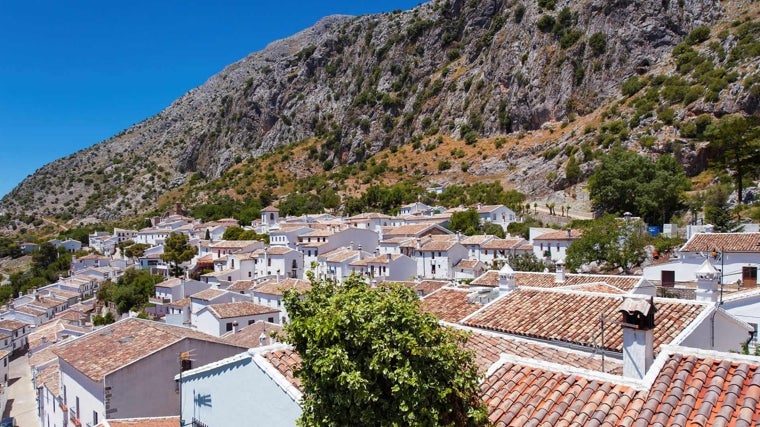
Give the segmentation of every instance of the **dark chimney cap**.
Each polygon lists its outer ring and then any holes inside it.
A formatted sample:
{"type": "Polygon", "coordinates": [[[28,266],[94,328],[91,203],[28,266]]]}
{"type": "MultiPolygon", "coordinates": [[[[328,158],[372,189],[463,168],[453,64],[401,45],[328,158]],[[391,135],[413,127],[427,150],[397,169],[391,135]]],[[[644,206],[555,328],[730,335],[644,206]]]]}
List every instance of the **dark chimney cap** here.
{"type": "Polygon", "coordinates": [[[655,328],[654,317],[656,310],[653,301],[653,296],[648,299],[629,297],[624,299],[618,310],[622,315],[622,326],[638,329],[644,329],[646,330],[655,328]]]}

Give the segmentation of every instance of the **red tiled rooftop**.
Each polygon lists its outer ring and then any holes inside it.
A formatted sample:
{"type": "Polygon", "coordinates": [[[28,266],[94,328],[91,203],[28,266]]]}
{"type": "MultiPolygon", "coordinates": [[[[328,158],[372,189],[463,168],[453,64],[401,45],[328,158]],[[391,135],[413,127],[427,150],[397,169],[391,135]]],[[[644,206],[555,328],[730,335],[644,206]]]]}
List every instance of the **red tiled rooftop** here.
{"type": "MultiPolygon", "coordinates": [[[[624,276],[606,275],[580,274],[566,273],[564,282],[556,282],[556,273],[528,272],[515,272],[515,278],[516,284],[520,287],[553,288],[564,287],[571,287],[581,285],[605,283],[616,288],[626,291],[630,291],[644,279],[640,276],[624,276]]],[[[470,283],[474,286],[483,286],[498,287],[498,271],[494,270],[489,270],[470,283]]]]}
{"type": "Polygon", "coordinates": [[[217,318],[222,319],[260,315],[279,312],[278,309],[258,304],[248,301],[239,301],[234,302],[208,305],[208,308],[217,318]]]}
{"type": "Polygon", "coordinates": [[[632,425],[623,422],[623,416],[629,404],[642,393],[629,386],[587,379],[581,376],[552,371],[546,369],[507,362],[490,375],[481,386],[482,396],[489,413],[489,421],[495,426],[573,426],[602,425],[607,426],[632,425]]]}
{"type": "Polygon", "coordinates": [[[421,307],[423,311],[430,313],[434,315],[443,321],[455,323],[460,321],[467,316],[473,313],[483,306],[479,303],[469,303],[467,296],[474,291],[468,289],[442,288],[422,298],[421,307]]]}
{"type": "Polygon", "coordinates": [[[267,322],[255,322],[255,323],[242,327],[236,332],[229,332],[221,337],[224,341],[234,345],[247,347],[248,348],[260,347],[260,338],[263,333],[265,337],[264,345],[269,345],[273,343],[270,333],[275,333],[280,334],[283,326],[267,322]]]}
{"type": "Polygon", "coordinates": [[[293,372],[300,366],[301,360],[300,356],[293,350],[278,350],[276,351],[268,352],[263,355],[272,366],[285,377],[287,381],[300,390],[301,388],[301,384],[300,379],[296,378],[293,372]]]}
{"type": "Polygon", "coordinates": [[[107,374],[142,358],[161,349],[187,338],[223,343],[220,339],[191,329],[168,325],[162,323],[133,318],[129,318],[104,327],[89,334],[61,344],[56,353],[60,359],[64,360],[84,375],[97,382],[102,381],[107,374]]]}
{"type": "MultiPolygon", "coordinates": [[[[497,362],[502,354],[507,354],[555,363],[560,363],[579,368],[583,368],[602,372],[602,363],[600,357],[585,353],[575,352],[558,347],[513,337],[503,336],[486,332],[472,331],[464,347],[475,352],[475,360],[481,372],[485,372],[490,366],[497,362]]],[[[622,373],[622,363],[614,359],[607,358],[604,365],[605,371],[609,373],[622,373]]]]}
{"type": "Polygon", "coordinates": [[[681,252],[710,252],[714,250],[729,252],[752,252],[756,253],[760,252],[760,233],[697,233],[681,248],[681,252]]]}
{"type": "Polygon", "coordinates": [[[542,234],[533,238],[534,241],[543,241],[550,240],[554,241],[559,240],[574,240],[578,238],[582,235],[582,230],[577,229],[567,230],[552,231],[542,234]]]}
{"type": "MultiPolygon", "coordinates": [[[[600,316],[613,320],[619,320],[620,316],[618,310],[622,300],[621,296],[568,291],[520,288],[498,299],[467,320],[464,324],[473,327],[540,339],[571,343],[592,347],[598,345],[613,351],[622,352],[622,328],[611,321],[605,325],[605,340],[602,346],[599,341],[600,329],[600,316]]],[[[656,308],[654,336],[655,352],[659,351],[660,345],[669,343],[689,325],[699,314],[708,309],[708,305],[661,298],[656,298],[655,303],[656,308]]]]}
{"type": "Polygon", "coordinates": [[[206,301],[210,301],[228,292],[218,289],[213,288],[209,288],[191,295],[190,296],[191,299],[196,299],[206,301]]]}
{"type": "MultiPolygon", "coordinates": [[[[513,239],[494,239],[488,242],[483,245],[483,249],[492,249],[503,250],[512,249],[526,242],[524,239],[518,238],[513,239]]],[[[531,250],[533,245],[530,245],[531,250]]]]}
{"type": "Polygon", "coordinates": [[[301,293],[305,292],[311,289],[311,282],[307,280],[290,278],[277,280],[272,279],[268,280],[256,285],[253,289],[253,292],[271,295],[283,295],[285,290],[294,289],[301,293]]]}
{"type": "Polygon", "coordinates": [[[44,385],[47,389],[57,396],[59,391],[59,379],[60,375],[58,365],[57,363],[52,363],[47,366],[37,371],[35,377],[34,376],[35,387],[40,387],[44,385]]]}

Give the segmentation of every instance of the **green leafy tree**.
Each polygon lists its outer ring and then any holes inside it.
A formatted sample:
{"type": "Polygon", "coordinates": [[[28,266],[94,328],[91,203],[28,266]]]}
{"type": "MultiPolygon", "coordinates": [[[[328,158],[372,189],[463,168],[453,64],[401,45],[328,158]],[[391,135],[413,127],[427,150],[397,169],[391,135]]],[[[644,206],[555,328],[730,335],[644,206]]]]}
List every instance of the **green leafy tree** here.
{"type": "MultiPolygon", "coordinates": [[[[125,272],[117,281],[111,292],[111,300],[116,306],[120,315],[131,310],[138,310],[148,302],[149,297],[155,295],[155,284],[159,283],[165,279],[162,276],[152,275],[146,270],[141,270],[133,268],[129,268],[125,272]]],[[[98,297],[100,300],[100,293],[98,297]]]]}
{"type": "Polygon", "coordinates": [[[704,209],[705,221],[714,226],[715,231],[720,232],[726,232],[735,231],[740,224],[734,219],[730,208],[727,203],[732,189],[727,185],[717,185],[709,188],[701,195],[704,202],[704,209]]]}
{"type": "Polygon", "coordinates": [[[622,220],[612,215],[606,215],[598,219],[590,221],[577,222],[583,230],[583,234],[568,247],[565,262],[569,270],[576,271],[584,265],[595,262],[603,269],[607,271],[620,270],[626,274],[630,274],[633,268],[640,265],[647,258],[644,248],[648,239],[643,231],[643,224],[637,220],[622,220]]]}
{"type": "Polygon", "coordinates": [[[189,245],[187,236],[183,233],[172,232],[166,240],[164,246],[164,252],[161,256],[162,260],[173,264],[172,273],[175,277],[180,277],[183,273],[182,269],[178,264],[191,260],[197,252],[197,248],[189,245]]]}
{"type": "Polygon", "coordinates": [[[456,212],[453,213],[449,222],[448,229],[454,231],[459,231],[466,235],[473,235],[478,233],[480,225],[480,219],[476,209],[467,209],[469,210],[456,212]]]}
{"type": "Polygon", "coordinates": [[[125,248],[123,252],[125,256],[132,258],[137,258],[143,256],[145,250],[151,247],[151,245],[142,243],[135,243],[125,248]]]}
{"type": "Polygon", "coordinates": [[[491,222],[486,222],[483,228],[483,233],[496,236],[500,238],[505,238],[506,234],[502,226],[491,222]]]}
{"type": "Polygon", "coordinates": [[[442,327],[434,316],[420,312],[418,299],[411,289],[398,285],[372,289],[355,275],[339,285],[329,281],[312,282],[312,289],[303,295],[289,290],[285,296],[285,306],[292,319],[285,327],[286,339],[302,357],[301,367],[295,372],[303,386],[302,414],[298,424],[304,426],[328,425],[347,426],[465,426],[486,425],[487,415],[479,396],[478,371],[471,352],[461,349],[467,337],[463,332],[442,327]]]}
{"type": "Polygon", "coordinates": [[[733,114],[725,116],[709,125],[705,131],[705,135],[710,141],[710,150],[713,154],[711,160],[721,168],[731,170],[739,201],[743,201],[744,180],[749,176],[757,176],[760,160],[760,117],[745,117],[740,114],[733,114]]]}
{"type": "Polygon", "coordinates": [[[531,272],[543,272],[548,266],[541,260],[536,257],[534,253],[526,253],[524,254],[512,254],[507,257],[507,263],[514,271],[531,272]]]}
{"type": "Polygon", "coordinates": [[[615,145],[609,153],[601,157],[601,161],[589,179],[588,187],[594,208],[603,213],[614,213],[621,214],[627,211],[640,216],[648,223],[652,224],[665,222],[678,210],[684,207],[685,193],[690,187],[690,183],[680,166],[671,155],[662,155],[655,161],[615,145]]]}

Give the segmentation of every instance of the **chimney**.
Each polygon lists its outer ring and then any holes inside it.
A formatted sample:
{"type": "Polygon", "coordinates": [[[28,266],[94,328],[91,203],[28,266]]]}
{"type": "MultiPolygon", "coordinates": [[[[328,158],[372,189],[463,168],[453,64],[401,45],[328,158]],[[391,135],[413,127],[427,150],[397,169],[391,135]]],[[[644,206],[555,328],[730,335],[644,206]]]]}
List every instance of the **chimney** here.
{"type": "Polygon", "coordinates": [[[266,341],[267,335],[264,333],[266,332],[262,332],[259,337],[259,346],[264,346],[266,345],[266,341]]]}
{"type": "Polygon", "coordinates": [[[718,301],[719,289],[719,285],[718,283],[720,275],[719,271],[713,266],[709,258],[707,258],[702,264],[699,269],[695,272],[697,281],[696,300],[700,302],[708,302],[715,303],[718,301]]]}
{"type": "Polygon", "coordinates": [[[565,265],[563,261],[559,259],[556,263],[556,271],[555,282],[560,283],[564,283],[565,281],[565,265]]]}
{"type": "Polygon", "coordinates": [[[499,270],[498,275],[498,286],[500,295],[502,295],[517,289],[514,270],[507,264],[505,263],[503,267],[499,270]]]}
{"type": "Polygon", "coordinates": [[[234,334],[238,332],[238,328],[239,324],[237,321],[233,321],[232,324],[232,330],[233,334],[234,334]]]}
{"type": "Polygon", "coordinates": [[[652,296],[648,299],[631,297],[626,297],[618,310],[622,316],[620,324],[623,332],[623,377],[641,379],[645,376],[653,361],[653,331],[655,326],[654,315],[656,311],[652,296]]]}
{"type": "Polygon", "coordinates": [[[386,256],[387,262],[391,263],[389,262],[392,260],[392,256],[391,253],[387,253],[386,256]]]}

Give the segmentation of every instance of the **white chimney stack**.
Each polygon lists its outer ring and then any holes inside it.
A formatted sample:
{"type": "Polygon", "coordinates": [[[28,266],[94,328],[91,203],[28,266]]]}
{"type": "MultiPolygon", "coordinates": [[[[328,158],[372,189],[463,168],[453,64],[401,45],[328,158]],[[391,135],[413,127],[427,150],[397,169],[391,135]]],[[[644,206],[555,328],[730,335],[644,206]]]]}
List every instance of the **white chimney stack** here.
{"type": "Polygon", "coordinates": [[[653,301],[653,296],[648,299],[630,297],[626,297],[618,310],[623,315],[620,324],[623,331],[623,376],[631,378],[642,379],[652,365],[654,357],[653,353],[654,343],[653,331],[655,326],[654,321],[654,315],[656,311],[653,301]]]}
{"type": "Polygon", "coordinates": [[[514,270],[507,264],[505,263],[503,267],[499,270],[498,275],[499,293],[503,295],[509,292],[516,290],[517,288],[514,270]]]}
{"type": "Polygon", "coordinates": [[[699,269],[695,272],[697,281],[696,300],[702,302],[708,302],[715,303],[718,301],[719,289],[718,281],[720,277],[720,273],[712,264],[708,257],[702,264],[699,269]]]}
{"type": "Polygon", "coordinates": [[[556,272],[555,281],[558,283],[564,283],[565,281],[565,265],[563,261],[559,259],[556,263],[556,272]]]}

